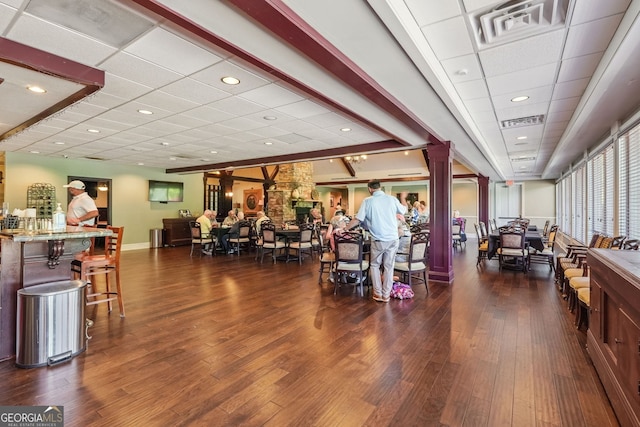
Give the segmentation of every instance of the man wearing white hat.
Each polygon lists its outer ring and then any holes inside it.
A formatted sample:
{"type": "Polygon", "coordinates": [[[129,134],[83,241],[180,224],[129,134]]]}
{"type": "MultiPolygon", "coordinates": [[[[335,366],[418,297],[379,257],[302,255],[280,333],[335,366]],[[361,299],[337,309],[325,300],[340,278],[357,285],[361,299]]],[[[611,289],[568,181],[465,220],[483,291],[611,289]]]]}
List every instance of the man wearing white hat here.
{"type": "Polygon", "coordinates": [[[76,226],[81,225],[86,225],[93,226],[95,222],[95,218],[99,216],[99,212],[94,201],[85,191],[85,185],[82,181],[74,180],[63,186],[63,187],[68,188],[69,193],[73,195],[73,199],[69,203],[66,216],[68,225],[76,226]]]}

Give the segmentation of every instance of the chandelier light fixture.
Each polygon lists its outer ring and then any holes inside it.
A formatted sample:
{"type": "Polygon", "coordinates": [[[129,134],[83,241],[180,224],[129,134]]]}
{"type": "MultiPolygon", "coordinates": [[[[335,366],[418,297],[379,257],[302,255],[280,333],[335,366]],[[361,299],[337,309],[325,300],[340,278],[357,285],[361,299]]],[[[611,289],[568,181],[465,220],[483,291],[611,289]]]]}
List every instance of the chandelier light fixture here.
{"type": "Polygon", "coordinates": [[[363,155],[346,156],[344,159],[348,162],[353,164],[357,164],[362,163],[367,160],[367,155],[363,155]]]}

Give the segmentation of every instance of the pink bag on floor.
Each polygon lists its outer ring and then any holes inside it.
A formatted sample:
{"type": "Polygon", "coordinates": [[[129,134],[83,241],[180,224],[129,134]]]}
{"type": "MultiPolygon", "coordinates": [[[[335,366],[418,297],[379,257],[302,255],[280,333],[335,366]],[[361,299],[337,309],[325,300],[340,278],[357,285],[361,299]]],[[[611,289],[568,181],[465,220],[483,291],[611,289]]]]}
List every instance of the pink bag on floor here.
{"type": "Polygon", "coordinates": [[[394,298],[401,299],[409,299],[414,297],[414,293],[410,286],[406,284],[399,282],[394,282],[390,296],[394,298]]]}

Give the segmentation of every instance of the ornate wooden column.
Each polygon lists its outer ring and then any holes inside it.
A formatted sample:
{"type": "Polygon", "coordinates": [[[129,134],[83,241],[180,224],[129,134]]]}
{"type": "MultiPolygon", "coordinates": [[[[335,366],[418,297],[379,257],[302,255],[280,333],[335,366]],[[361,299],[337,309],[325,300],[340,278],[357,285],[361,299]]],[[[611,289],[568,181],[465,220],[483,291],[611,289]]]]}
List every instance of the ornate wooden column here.
{"type": "Polygon", "coordinates": [[[484,222],[488,229],[489,221],[489,178],[478,174],[478,220],[484,222]]]}
{"type": "Polygon", "coordinates": [[[440,144],[428,144],[427,149],[429,159],[430,181],[430,228],[429,279],[435,281],[449,283],[453,281],[454,276],[452,264],[453,253],[452,242],[452,208],[451,197],[452,175],[452,156],[451,143],[448,141],[440,144]]]}

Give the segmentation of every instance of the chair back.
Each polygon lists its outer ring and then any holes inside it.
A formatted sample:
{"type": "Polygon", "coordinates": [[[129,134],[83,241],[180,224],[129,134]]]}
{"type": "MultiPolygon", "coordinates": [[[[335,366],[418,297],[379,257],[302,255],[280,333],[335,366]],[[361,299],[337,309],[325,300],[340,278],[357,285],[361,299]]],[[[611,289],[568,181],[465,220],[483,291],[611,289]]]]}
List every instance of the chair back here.
{"type": "Polygon", "coordinates": [[[299,240],[300,244],[309,243],[311,244],[314,233],[315,227],[313,224],[309,223],[303,223],[299,225],[299,240]]]}
{"type": "Polygon", "coordinates": [[[625,240],[626,240],[626,236],[617,236],[613,238],[613,239],[611,247],[613,249],[621,249],[625,240]]]}
{"type": "Polygon", "coordinates": [[[478,224],[482,239],[484,240],[488,239],[488,235],[487,228],[484,222],[482,221],[481,220],[478,224]]]}
{"type": "Polygon", "coordinates": [[[453,224],[452,227],[452,234],[455,235],[459,235],[461,231],[461,225],[459,224],[453,224]]]}
{"type": "Polygon", "coordinates": [[[275,243],[277,239],[276,234],[276,227],[274,223],[265,221],[261,225],[260,231],[261,230],[263,242],[264,243],[276,244],[275,243]]]}
{"type": "Polygon", "coordinates": [[[557,233],[558,229],[558,225],[553,224],[549,230],[548,239],[547,243],[548,247],[553,247],[557,233]]]}
{"type": "Polygon", "coordinates": [[[638,250],[638,249],[640,245],[640,241],[636,239],[627,239],[623,244],[623,249],[626,250],[638,250]]]}
{"type": "Polygon", "coordinates": [[[542,235],[546,237],[548,235],[550,223],[550,220],[546,220],[543,228],[542,235]]]}
{"type": "Polygon", "coordinates": [[[341,234],[334,234],[336,261],[341,263],[354,264],[361,264],[363,259],[363,235],[358,232],[348,231],[341,234]]]}
{"type": "Polygon", "coordinates": [[[202,236],[201,231],[201,225],[199,222],[195,221],[189,221],[189,224],[191,232],[191,239],[194,240],[201,240],[202,236]]]}
{"type": "Polygon", "coordinates": [[[495,219],[491,219],[489,222],[489,227],[491,232],[493,232],[497,230],[498,228],[496,224],[496,223],[495,219]]]}
{"type": "Polygon", "coordinates": [[[484,240],[484,236],[483,236],[478,223],[474,223],[474,227],[478,240],[478,242],[482,242],[484,240]]]}
{"type": "Polygon", "coordinates": [[[516,249],[520,249],[524,251],[526,239],[524,230],[508,229],[504,231],[500,231],[500,244],[501,248],[516,249]]]}
{"type": "Polygon", "coordinates": [[[239,226],[239,238],[247,238],[250,236],[251,228],[251,222],[247,220],[241,220],[239,226]]]}
{"type": "Polygon", "coordinates": [[[430,234],[429,232],[421,231],[423,232],[413,233],[411,237],[409,256],[409,265],[416,263],[422,263],[427,264],[428,249],[429,245],[430,234]]]}
{"type": "Polygon", "coordinates": [[[105,237],[105,254],[107,258],[112,258],[117,265],[120,259],[120,255],[124,230],[124,227],[115,227],[110,225],[106,228],[112,231],[113,235],[105,237]]]}

